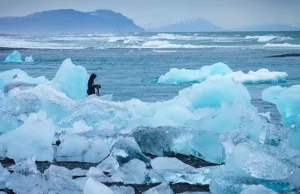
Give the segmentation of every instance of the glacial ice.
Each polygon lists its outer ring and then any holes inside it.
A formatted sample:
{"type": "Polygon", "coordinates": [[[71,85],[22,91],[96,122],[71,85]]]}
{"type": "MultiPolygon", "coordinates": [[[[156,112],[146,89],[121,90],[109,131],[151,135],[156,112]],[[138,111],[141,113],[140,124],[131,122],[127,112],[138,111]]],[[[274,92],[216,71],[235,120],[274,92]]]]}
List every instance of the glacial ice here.
{"type": "Polygon", "coordinates": [[[25,57],[25,62],[29,63],[33,63],[34,61],[32,56],[27,56],[29,57],[25,57]]]}
{"type": "MultiPolygon", "coordinates": [[[[0,187],[4,187],[4,183],[16,192],[33,193],[41,193],[45,192],[64,193],[98,192],[101,187],[109,193],[120,191],[122,187],[109,188],[99,182],[122,182],[126,184],[159,183],[175,183],[210,184],[211,193],[231,193],[250,192],[254,185],[261,185],[276,192],[288,191],[299,187],[299,164],[300,160],[299,129],[298,85],[285,89],[279,87],[266,89],[263,94],[264,99],[276,104],[282,115],[286,128],[269,123],[250,102],[251,98],[245,86],[225,76],[215,76],[180,91],[178,95],[171,100],[149,103],[134,99],[123,102],[117,102],[92,96],[85,98],[86,84],[76,86],[69,82],[72,75],[82,82],[87,82],[88,75],[83,67],[73,65],[70,60],[66,60],[53,80],[31,78],[22,70],[14,70],[0,73],[0,125],[1,129],[0,144],[0,156],[15,159],[16,165],[10,168],[16,173],[10,174],[0,166],[0,187]],[[88,172],[78,170],[74,171],[52,165],[43,173],[36,170],[34,155],[37,161],[74,161],[98,163],[97,167],[90,168],[88,172]],[[224,165],[197,169],[185,164],[174,158],[163,157],[171,152],[195,156],[214,163],[225,163],[224,165]],[[88,178],[72,179],[72,174],[88,175],[88,178]],[[161,157],[150,160],[145,153],[161,157]],[[57,140],[61,141],[61,145],[55,146],[57,140]],[[72,90],[68,90],[69,85],[72,90]]],[[[133,190],[128,188],[129,194],[133,190]]]]}
{"type": "Polygon", "coordinates": [[[10,54],[5,58],[4,62],[22,62],[21,56],[20,52],[16,51],[12,51],[14,52],[10,54]]]}
{"type": "Polygon", "coordinates": [[[143,162],[137,159],[132,159],[134,160],[130,160],[129,162],[125,164],[112,174],[111,178],[116,182],[122,182],[126,184],[142,184],[146,181],[145,180],[147,173],[146,164],[143,162]]]}
{"type": "Polygon", "coordinates": [[[41,112],[31,114],[27,120],[23,125],[16,129],[10,131],[0,136],[0,143],[3,144],[6,151],[6,156],[15,160],[19,160],[26,159],[35,154],[37,160],[42,161],[52,161],[53,157],[53,149],[51,145],[52,141],[55,131],[55,126],[52,121],[45,116],[40,116],[44,114],[41,112]],[[22,150],[22,152],[19,151],[22,150]]]}
{"type": "Polygon", "coordinates": [[[135,192],[134,188],[133,188],[129,186],[128,187],[124,186],[113,186],[109,188],[112,189],[114,193],[115,194],[135,194],[135,192]]]}
{"type": "Polygon", "coordinates": [[[273,72],[263,68],[256,71],[249,71],[248,73],[244,73],[240,71],[233,72],[226,64],[222,63],[217,63],[209,66],[203,66],[200,70],[185,69],[181,69],[173,68],[168,72],[164,75],[161,75],[158,79],[158,83],[174,84],[189,83],[200,83],[208,79],[213,79],[217,76],[221,76],[233,79],[236,82],[247,84],[256,83],[274,83],[283,82],[287,79],[288,74],[284,72],[273,72]]]}
{"type": "Polygon", "coordinates": [[[85,68],[81,66],[77,66],[72,63],[71,59],[66,59],[62,64],[50,84],[55,88],[64,93],[69,97],[76,100],[78,99],[82,99],[86,97],[87,85],[87,81],[88,83],[89,76],[87,73],[85,68]]]}
{"type": "Polygon", "coordinates": [[[171,170],[169,169],[180,170],[188,169],[192,169],[194,168],[190,166],[175,158],[163,157],[158,157],[156,158],[151,160],[151,165],[152,169],[158,170],[162,169],[166,169],[171,170]]]}
{"type": "Polygon", "coordinates": [[[257,193],[262,194],[276,194],[278,193],[261,185],[249,185],[251,186],[247,186],[240,194],[259,194],[257,193]]]}
{"type": "Polygon", "coordinates": [[[282,117],[282,124],[286,127],[288,127],[297,123],[297,117],[299,117],[300,111],[300,85],[295,85],[288,88],[284,88],[279,86],[274,86],[263,90],[262,95],[262,99],[276,105],[282,117]]]}
{"type": "Polygon", "coordinates": [[[199,132],[199,134],[195,134],[193,137],[192,142],[192,149],[194,153],[193,155],[195,155],[207,161],[218,164],[224,163],[226,155],[225,156],[225,151],[221,142],[220,141],[218,134],[214,132],[202,131],[204,132],[199,132]]]}
{"type": "Polygon", "coordinates": [[[158,80],[158,83],[167,83],[171,84],[175,83],[180,84],[178,83],[195,82],[201,82],[205,80],[209,77],[213,75],[226,75],[230,73],[232,73],[232,71],[226,64],[222,63],[217,63],[210,66],[204,66],[199,70],[183,69],[171,68],[169,72],[164,75],[160,76],[158,80]]]}
{"type": "Polygon", "coordinates": [[[161,184],[148,190],[142,193],[145,194],[163,194],[161,193],[168,194],[174,194],[174,193],[168,184],[164,183],[161,184]]]}
{"type": "Polygon", "coordinates": [[[93,178],[89,178],[86,183],[84,189],[84,194],[114,194],[113,190],[103,184],[99,182],[94,180],[93,178]]]}

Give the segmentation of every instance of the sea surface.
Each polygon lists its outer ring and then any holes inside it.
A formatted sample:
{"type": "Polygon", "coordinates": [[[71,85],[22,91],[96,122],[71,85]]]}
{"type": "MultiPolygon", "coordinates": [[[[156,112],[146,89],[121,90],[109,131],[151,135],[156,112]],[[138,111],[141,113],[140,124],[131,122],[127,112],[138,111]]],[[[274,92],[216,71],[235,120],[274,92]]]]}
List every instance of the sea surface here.
{"type": "Polygon", "coordinates": [[[250,84],[246,85],[251,95],[253,104],[262,112],[272,111],[273,119],[279,121],[280,117],[274,106],[261,100],[261,93],[263,89],[274,85],[288,86],[300,84],[300,56],[284,57],[269,57],[274,55],[295,54],[300,54],[300,32],[227,32],[225,33],[144,33],[122,34],[62,34],[40,35],[0,35],[0,72],[18,68],[26,71],[29,75],[34,77],[43,75],[50,80],[54,77],[64,59],[71,58],[74,64],[84,66],[88,72],[97,74],[96,82],[102,85],[101,95],[112,94],[115,101],[123,101],[135,98],[148,102],[162,101],[170,99],[177,95],[180,90],[191,85],[189,84],[156,84],[156,79],[173,68],[199,69],[205,65],[211,65],[218,62],[226,63],[234,71],[242,71],[246,73],[250,70],[256,71],[261,68],[288,73],[288,79],[284,83],[250,84]],[[21,52],[23,58],[27,56],[33,56],[34,63],[5,63],[4,58],[14,50],[21,52]]]}

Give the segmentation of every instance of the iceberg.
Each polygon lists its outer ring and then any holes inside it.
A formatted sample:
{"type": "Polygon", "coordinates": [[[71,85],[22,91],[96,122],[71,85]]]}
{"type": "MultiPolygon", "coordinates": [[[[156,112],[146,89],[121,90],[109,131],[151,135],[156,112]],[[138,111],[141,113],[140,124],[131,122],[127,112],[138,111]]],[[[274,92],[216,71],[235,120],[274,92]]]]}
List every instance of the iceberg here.
{"type": "Polygon", "coordinates": [[[168,72],[164,75],[160,76],[157,81],[159,83],[171,84],[194,83],[200,83],[208,79],[215,79],[216,76],[221,76],[233,79],[235,82],[247,84],[264,83],[275,83],[284,82],[288,76],[288,74],[284,72],[269,71],[268,69],[260,69],[256,71],[249,71],[247,74],[241,71],[233,72],[226,64],[222,63],[218,63],[208,66],[203,66],[200,70],[185,69],[181,69],[173,68],[168,72]]]}
{"type": "Polygon", "coordinates": [[[151,165],[152,169],[156,170],[163,169],[168,169],[166,170],[174,169],[181,170],[188,169],[192,169],[194,168],[186,164],[175,158],[163,157],[158,157],[156,158],[151,160],[151,165]]]}
{"type": "Polygon", "coordinates": [[[268,102],[275,104],[282,117],[282,124],[286,127],[288,127],[297,123],[297,118],[299,117],[300,111],[300,85],[295,85],[288,88],[284,88],[279,86],[274,86],[263,90],[262,95],[262,99],[268,102]]]}
{"type": "Polygon", "coordinates": [[[231,73],[232,73],[232,71],[226,64],[222,63],[217,63],[210,66],[204,66],[200,69],[198,70],[184,69],[171,68],[169,72],[164,75],[160,76],[157,82],[160,83],[174,84],[187,83],[192,82],[190,83],[197,82],[201,82],[205,80],[209,77],[213,75],[225,75],[231,73]]]}
{"type": "Polygon", "coordinates": [[[29,57],[25,57],[25,62],[28,63],[33,63],[34,61],[32,56],[27,56],[29,57]]]}
{"type": "Polygon", "coordinates": [[[87,84],[89,77],[87,73],[85,68],[81,66],[77,66],[72,63],[71,59],[66,59],[62,64],[59,69],[52,81],[51,79],[50,85],[62,92],[63,92],[69,97],[76,100],[86,98],[87,84]]]}
{"type": "Polygon", "coordinates": [[[18,62],[22,62],[21,56],[20,52],[16,51],[14,51],[6,57],[4,61],[5,62],[11,62],[13,63],[18,62]]]}

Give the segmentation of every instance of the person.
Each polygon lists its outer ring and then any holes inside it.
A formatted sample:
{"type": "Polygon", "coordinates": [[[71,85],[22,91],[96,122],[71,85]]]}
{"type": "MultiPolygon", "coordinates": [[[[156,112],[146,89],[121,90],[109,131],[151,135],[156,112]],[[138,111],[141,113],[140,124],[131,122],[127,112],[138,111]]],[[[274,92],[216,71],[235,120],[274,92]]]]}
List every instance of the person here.
{"type": "Polygon", "coordinates": [[[96,94],[96,90],[94,89],[97,89],[97,92],[100,87],[101,89],[101,86],[96,84],[94,84],[94,81],[97,76],[95,76],[97,75],[93,73],[93,75],[92,73],[88,81],[88,85],[87,94],[89,95],[96,94]]]}

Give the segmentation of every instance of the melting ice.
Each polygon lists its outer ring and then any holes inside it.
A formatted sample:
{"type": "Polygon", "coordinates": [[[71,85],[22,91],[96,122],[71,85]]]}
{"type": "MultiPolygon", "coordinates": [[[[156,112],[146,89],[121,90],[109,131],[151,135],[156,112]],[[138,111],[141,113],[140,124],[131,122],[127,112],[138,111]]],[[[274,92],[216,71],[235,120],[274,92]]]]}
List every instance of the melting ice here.
{"type": "MultiPolygon", "coordinates": [[[[14,159],[16,165],[11,167],[12,174],[0,165],[0,187],[11,189],[15,192],[34,193],[50,192],[59,193],[96,193],[100,190],[106,193],[120,193],[122,188],[105,186],[109,182],[122,182],[126,184],[163,183],[145,193],[161,192],[174,193],[168,184],[180,183],[199,184],[208,184],[212,193],[219,193],[284,192],[300,189],[299,166],[300,158],[298,138],[299,134],[299,86],[293,86],[289,88],[274,87],[266,89],[263,93],[263,99],[276,104],[283,118],[283,127],[273,124],[263,117],[251,103],[251,97],[247,89],[243,84],[229,76],[235,73],[223,63],[202,67],[200,76],[195,74],[195,80],[201,82],[179,91],[178,95],[170,100],[151,103],[143,102],[137,99],[121,102],[117,102],[95,96],[85,97],[87,80],[89,76],[84,67],[74,65],[69,58],[63,62],[54,79],[49,81],[45,77],[31,78],[24,71],[17,69],[0,73],[0,125],[1,129],[0,144],[1,157],[14,159]],[[52,165],[44,172],[37,171],[35,161],[71,161],[95,163],[88,171],[72,171],[65,168],[52,165]],[[213,167],[195,168],[174,158],[163,157],[170,152],[203,159],[210,162],[223,165],[213,167]],[[77,180],[72,179],[72,173],[82,174],[86,176],[77,180]],[[153,155],[158,158],[151,159],[145,154],[153,155]],[[216,74],[225,75],[206,79],[216,74]]],[[[269,71],[271,77],[279,74],[269,71]]],[[[123,191],[133,192],[130,187],[123,191]]]]}

